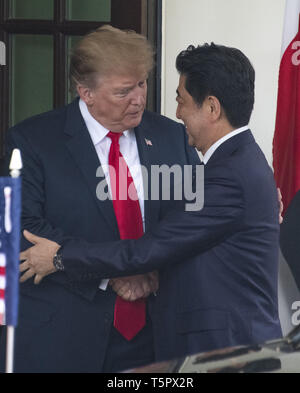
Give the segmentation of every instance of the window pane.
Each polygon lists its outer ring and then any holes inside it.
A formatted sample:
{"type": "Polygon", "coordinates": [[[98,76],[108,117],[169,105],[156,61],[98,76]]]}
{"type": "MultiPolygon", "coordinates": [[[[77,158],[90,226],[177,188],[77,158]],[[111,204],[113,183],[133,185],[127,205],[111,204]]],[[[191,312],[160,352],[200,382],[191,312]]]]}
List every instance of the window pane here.
{"type": "Polygon", "coordinates": [[[14,35],[12,42],[12,80],[11,84],[12,94],[11,117],[11,126],[26,118],[36,114],[44,112],[53,108],[53,40],[52,36],[32,35],[14,35]]]}
{"type": "Polygon", "coordinates": [[[66,90],[67,103],[69,103],[76,97],[77,93],[75,92],[71,92],[70,89],[69,71],[70,63],[70,57],[72,50],[77,43],[82,37],[83,36],[69,36],[67,39],[67,48],[68,58],[67,62],[66,79],[67,83],[66,84],[67,92],[66,90]]]}
{"type": "Polygon", "coordinates": [[[10,14],[11,18],[34,19],[53,19],[54,11],[54,0],[12,0],[11,5],[11,12],[10,14]]]}
{"type": "Polygon", "coordinates": [[[67,18],[73,20],[90,21],[94,21],[111,22],[111,0],[67,0],[67,18]]]}

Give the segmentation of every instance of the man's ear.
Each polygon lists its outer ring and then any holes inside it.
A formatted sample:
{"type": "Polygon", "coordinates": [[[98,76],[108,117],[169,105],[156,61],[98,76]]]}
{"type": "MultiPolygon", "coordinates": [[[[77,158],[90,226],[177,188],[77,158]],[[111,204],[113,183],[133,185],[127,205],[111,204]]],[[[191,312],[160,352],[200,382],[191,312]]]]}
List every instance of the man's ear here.
{"type": "Polygon", "coordinates": [[[209,109],[210,116],[212,120],[219,120],[222,114],[222,108],[220,102],[217,97],[213,96],[208,96],[207,99],[208,111],[209,109]]]}
{"type": "Polygon", "coordinates": [[[83,85],[79,84],[78,86],[77,84],[77,92],[81,99],[85,102],[87,106],[91,106],[93,104],[94,100],[93,94],[90,88],[87,87],[83,85]]]}

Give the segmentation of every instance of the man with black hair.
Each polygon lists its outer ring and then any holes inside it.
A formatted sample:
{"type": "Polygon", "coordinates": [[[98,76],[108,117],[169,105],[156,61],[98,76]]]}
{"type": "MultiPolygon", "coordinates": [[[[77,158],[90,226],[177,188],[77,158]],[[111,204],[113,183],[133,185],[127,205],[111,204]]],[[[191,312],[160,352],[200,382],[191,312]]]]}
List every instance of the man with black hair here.
{"type": "Polygon", "coordinates": [[[184,122],[190,145],[195,146],[202,154],[205,167],[204,194],[204,208],[199,211],[181,211],[171,212],[155,227],[138,240],[128,240],[98,244],[91,244],[79,239],[71,239],[63,243],[55,257],[55,267],[52,260],[59,245],[28,233],[26,237],[36,245],[21,255],[22,263],[21,269],[29,277],[36,274],[37,281],[59,269],[71,280],[78,281],[147,272],[157,269],[169,269],[169,280],[167,288],[160,287],[157,293],[154,320],[154,332],[159,360],[223,347],[264,342],[281,336],[277,297],[279,224],[278,219],[278,199],[272,171],[249,129],[248,124],[253,109],[255,72],[248,58],[238,49],[212,44],[196,47],[191,46],[177,56],[176,66],[180,76],[177,92],[177,117],[184,122]],[[46,256],[42,256],[42,250],[46,247],[53,250],[46,256]]]}

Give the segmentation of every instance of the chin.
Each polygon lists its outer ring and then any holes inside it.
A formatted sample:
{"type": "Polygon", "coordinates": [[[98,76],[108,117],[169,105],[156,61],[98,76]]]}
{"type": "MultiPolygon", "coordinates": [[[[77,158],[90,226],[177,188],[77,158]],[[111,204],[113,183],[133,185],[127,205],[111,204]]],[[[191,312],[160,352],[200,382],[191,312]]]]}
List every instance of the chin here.
{"type": "Polygon", "coordinates": [[[133,118],[132,120],[128,122],[128,126],[127,129],[134,128],[138,126],[141,122],[142,118],[142,114],[140,115],[139,115],[133,118]]]}
{"type": "Polygon", "coordinates": [[[192,147],[196,147],[195,141],[194,140],[192,136],[188,134],[188,144],[192,147]]]}

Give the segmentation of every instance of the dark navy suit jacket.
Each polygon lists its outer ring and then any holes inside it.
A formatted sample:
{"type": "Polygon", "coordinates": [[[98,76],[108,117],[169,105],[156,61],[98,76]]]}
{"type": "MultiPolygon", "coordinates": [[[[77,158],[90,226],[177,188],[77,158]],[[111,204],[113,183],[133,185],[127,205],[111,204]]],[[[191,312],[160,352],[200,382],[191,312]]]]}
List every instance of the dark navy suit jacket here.
{"type": "Polygon", "coordinates": [[[94,277],[110,277],[148,271],[158,268],[162,270],[160,288],[156,297],[154,324],[158,356],[163,359],[234,345],[259,343],[282,336],[278,312],[277,288],[279,235],[278,208],[278,199],[272,171],[249,129],[229,139],[216,150],[205,167],[204,209],[196,212],[178,211],[169,214],[139,240],[126,240],[115,243],[91,244],[78,240],[70,240],[63,246],[63,258],[67,275],[75,280],[88,280],[94,277]]]}
{"type": "MultiPolygon", "coordinates": [[[[67,107],[34,117],[12,128],[8,133],[8,158],[12,149],[16,147],[21,150],[23,161],[23,198],[22,227],[38,235],[46,237],[60,243],[69,236],[82,238],[92,243],[112,241],[120,239],[112,202],[108,200],[100,201],[96,195],[97,184],[104,179],[96,177],[96,171],[100,164],[93,144],[79,109],[78,99],[67,107]]],[[[63,272],[44,279],[40,285],[34,285],[32,279],[20,285],[20,301],[19,324],[16,331],[15,354],[15,372],[101,372],[109,335],[112,328],[114,306],[116,295],[109,286],[106,292],[98,289],[100,282],[97,277],[87,282],[80,280],[70,280],[63,272]]],[[[141,164],[149,169],[151,165],[181,165],[199,163],[198,154],[187,145],[187,140],[183,126],[164,117],[145,111],[141,124],[135,130],[141,164]],[[152,146],[146,143],[145,139],[151,141],[152,146]]],[[[173,207],[173,202],[145,200],[145,226],[148,231],[173,207]]],[[[31,245],[23,240],[23,249],[31,245]]],[[[153,300],[149,297],[149,308],[153,300]]],[[[4,351],[2,349],[2,368],[4,351]]],[[[6,348],[2,341],[1,348],[6,348]]]]}

